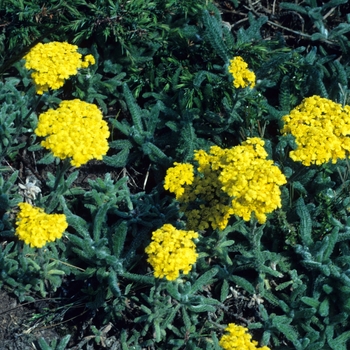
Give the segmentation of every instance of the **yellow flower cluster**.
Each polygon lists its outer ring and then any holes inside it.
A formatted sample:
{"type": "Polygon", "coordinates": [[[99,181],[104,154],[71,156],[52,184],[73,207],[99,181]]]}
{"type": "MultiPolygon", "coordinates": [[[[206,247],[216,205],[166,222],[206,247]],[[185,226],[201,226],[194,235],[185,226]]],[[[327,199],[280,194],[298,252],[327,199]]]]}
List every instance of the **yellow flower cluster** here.
{"type": "Polygon", "coordinates": [[[165,189],[171,192],[175,193],[176,199],[179,200],[184,193],[183,185],[189,185],[194,181],[193,165],[186,163],[178,163],[174,163],[175,166],[167,170],[164,186],[165,189]]]}
{"type": "Polygon", "coordinates": [[[244,88],[248,86],[252,88],[255,86],[256,77],[254,72],[250,71],[248,68],[248,64],[244,61],[242,57],[238,56],[236,56],[231,60],[228,69],[229,71],[232,75],[234,79],[233,83],[235,88],[244,88]]]}
{"type": "Polygon", "coordinates": [[[50,109],[40,115],[38,125],[35,131],[36,135],[48,138],[41,142],[42,146],[51,150],[56,157],[63,159],[71,157],[71,165],[78,167],[92,159],[102,160],[102,156],[106,154],[109,148],[107,139],[109,135],[108,125],[104,120],[101,112],[96,105],[76,99],[68,101],[62,101],[56,110],[50,109]]]}
{"type": "Polygon", "coordinates": [[[203,230],[209,227],[223,229],[227,226],[229,220],[232,215],[238,215],[248,222],[253,212],[260,223],[265,223],[267,214],[281,206],[281,194],[279,186],[286,184],[286,179],[277,166],[274,165],[272,160],[267,160],[267,153],[264,148],[264,141],[259,138],[250,138],[241,145],[228,149],[222,149],[217,146],[211,147],[209,154],[203,150],[195,151],[194,159],[198,162],[198,175],[194,176],[192,168],[186,165],[186,171],[183,175],[182,181],[179,181],[179,164],[168,170],[165,180],[166,188],[176,194],[176,198],[182,203],[181,210],[186,213],[188,228],[203,230]],[[186,183],[184,178],[189,179],[186,183]]]}
{"type": "Polygon", "coordinates": [[[296,150],[290,152],[290,157],[295,161],[300,161],[303,165],[308,166],[312,164],[318,165],[329,162],[336,163],[338,159],[344,159],[349,154],[350,148],[350,112],[350,106],[343,107],[339,104],[327,99],[316,96],[312,96],[303,100],[302,103],[292,110],[289,115],[283,116],[284,126],[281,132],[285,134],[290,133],[294,135],[297,146],[296,150]]]}
{"type": "Polygon", "coordinates": [[[19,238],[21,240],[33,247],[42,248],[47,242],[51,242],[62,237],[63,233],[68,226],[65,215],[63,214],[46,214],[43,209],[31,205],[27,203],[19,203],[20,212],[17,216],[16,224],[17,226],[15,233],[19,238]]]}
{"type": "Polygon", "coordinates": [[[248,329],[242,326],[236,325],[231,322],[225,330],[228,334],[223,335],[220,340],[219,345],[225,350],[270,350],[270,348],[266,346],[261,347],[257,347],[258,342],[251,340],[252,336],[248,333],[248,329]]]}
{"type": "Polygon", "coordinates": [[[188,228],[204,230],[210,226],[214,229],[218,228],[222,230],[226,227],[230,218],[234,213],[230,203],[230,197],[221,190],[222,185],[218,178],[222,169],[218,167],[217,160],[202,150],[195,151],[194,159],[198,162],[198,174],[195,178],[191,186],[187,186],[185,193],[180,200],[185,203],[182,208],[187,218],[188,228]],[[197,207],[192,208],[196,202],[197,207]]]}
{"type": "Polygon", "coordinates": [[[191,231],[178,230],[170,224],[165,224],[160,228],[152,233],[152,241],[145,251],[148,255],[147,261],[151,264],[154,270],[154,276],[158,278],[165,278],[170,281],[174,280],[178,278],[181,270],[187,275],[196,261],[198,255],[195,250],[196,246],[192,239],[198,238],[198,233],[191,231]]]}
{"type": "Polygon", "coordinates": [[[65,79],[77,74],[78,69],[83,68],[87,68],[90,64],[94,64],[96,59],[91,55],[87,55],[82,61],[82,55],[77,52],[78,48],[76,45],[72,45],[65,42],[52,42],[44,44],[40,43],[33,47],[30,51],[24,58],[26,62],[25,67],[34,71],[31,75],[35,83],[37,92],[38,94],[42,94],[50,88],[53,89],[57,89],[63,86],[65,79]]]}
{"type": "Polygon", "coordinates": [[[222,169],[219,179],[222,185],[222,190],[233,198],[232,203],[233,212],[248,222],[250,218],[253,211],[259,223],[264,223],[266,220],[266,213],[270,213],[281,206],[281,192],[279,186],[283,185],[287,182],[285,177],[277,166],[274,165],[272,160],[266,160],[268,155],[264,148],[264,141],[259,138],[251,138],[241,144],[229,150],[222,150],[217,147],[212,148],[211,152],[219,159],[222,169]]]}

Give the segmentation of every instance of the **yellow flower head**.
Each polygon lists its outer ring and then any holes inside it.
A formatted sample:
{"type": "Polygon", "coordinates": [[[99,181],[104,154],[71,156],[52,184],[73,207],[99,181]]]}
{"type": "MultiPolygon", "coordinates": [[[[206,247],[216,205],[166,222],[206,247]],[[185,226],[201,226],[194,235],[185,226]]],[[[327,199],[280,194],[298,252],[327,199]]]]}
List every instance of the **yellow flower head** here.
{"type": "Polygon", "coordinates": [[[344,159],[349,154],[350,148],[350,106],[343,107],[339,104],[327,99],[317,96],[313,96],[304,99],[301,104],[292,110],[289,115],[283,116],[284,126],[281,132],[285,134],[290,133],[294,135],[297,146],[296,150],[290,152],[290,157],[295,161],[300,161],[303,165],[308,166],[312,164],[318,165],[329,162],[336,163],[338,159],[344,159]]]}
{"type": "Polygon", "coordinates": [[[248,329],[242,326],[236,325],[231,322],[225,330],[228,334],[223,335],[220,340],[219,345],[225,350],[271,350],[267,346],[257,347],[258,342],[251,340],[252,336],[248,333],[248,329]]]}
{"type": "Polygon", "coordinates": [[[34,71],[31,75],[35,83],[37,92],[38,94],[42,94],[50,88],[54,90],[62,87],[66,79],[73,75],[76,75],[79,68],[87,68],[90,64],[94,64],[95,61],[92,55],[87,55],[82,62],[82,55],[77,52],[78,48],[76,45],[72,45],[65,42],[52,42],[44,44],[40,43],[33,47],[24,58],[26,62],[25,67],[34,71]]]}
{"type": "Polygon", "coordinates": [[[230,60],[230,64],[228,68],[229,71],[232,75],[234,79],[233,83],[235,88],[244,88],[248,86],[252,88],[255,86],[256,77],[254,72],[250,71],[248,68],[248,64],[244,61],[242,57],[238,56],[237,56],[230,60]]]}
{"type": "Polygon", "coordinates": [[[19,203],[20,212],[17,216],[16,224],[17,226],[15,233],[19,238],[21,240],[33,247],[42,248],[47,242],[51,242],[61,238],[68,225],[64,214],[46,214],[43,209],[31,205],[27,203],[19,203]]]}
{"type": "Polygon", "coordinates": [[[52,151],[53,155],[61,159],[72,158],[71,165],[78,167],[92,159],[96,159],[101,160],[103,156],[107,153],[109,147],[107,139],[109,135],[108,125],[104,120],[101,112],[96,105],[88,103],[76,99],[68,101],[62,101],[56,110],[50,109],[40,115],[38,125],[35,131],[36,135],[46,137],[44,141],[41,142],[42,146],[52,151]]]}
{"type": "Polygon", "coordinates": [[[175,162],[174,167],[168,168],[165,179],[164,188],[169,191],[175,193],[176,199],[178,200],[184,194],[185,190],[184,185],[189,185],[193,182],[194,178],[193,165],[186,163],[179,163],[175,162]]]}
{"type": "Polygon", "coordinates": [[[191,231],[178,230],[170,224],[165,224],[160,228],[152,233],[152,241],[145,251],[148,255],[148,261],[154,269],[154,276],[158,278],[165,278],[170,281],[175,280],[179,277],[180,271],[181,269],[184,274],[188,274],[196,260],[198,255],[195,250],[196,246],[192,239],[198,237],[198,233],[191,231]]]}
{"type": "Polygon", "coordinates": [[[181,204],[180,208],[185,214],[187,218],[187,228],[197,230],[205,230],[210,226],[214,229],[225,229],[232,215],[237,215],[249,222],[253,211],[259,223],[265,223],[266,215],[281,206],[281,191],[278,187],[286,183],[286,179],[277,166],[274,165],[272,160],[267,160],[267,153],[264,148],[264,141],[259,138],[250,138],[241,145],[228,149],[223,149],[217,146],[211,147],[209,154],[203,150],[195,151],[194,159],[198,162],[198,173],[193,177],[193,167],[188,164],[180,164],[176,163],[176,167],[168,169],[165,183],[167,189],[176,194],[176,198],[181,204]],[[186,177],[178,170],[186,166],[189,170],[190,176],[184,187],[186,177]]]}
{"type": "Polygon", "coordinates": [[[219,179],[222,185],[222,190],[232,197],[232,208],[234,213],[247,221],[249,220],[253,211],[259,223],[264,223],[266,220],[266,214],[271,212],[281,206],[281,192],[279,186],[286,184],[286,179],[278,167],[274,165],[272,160],[267,160],[267,153],[264,148],[264,140],[257,138],[249,138],[240,145],[226,151],[221,173],[219,179]]]}

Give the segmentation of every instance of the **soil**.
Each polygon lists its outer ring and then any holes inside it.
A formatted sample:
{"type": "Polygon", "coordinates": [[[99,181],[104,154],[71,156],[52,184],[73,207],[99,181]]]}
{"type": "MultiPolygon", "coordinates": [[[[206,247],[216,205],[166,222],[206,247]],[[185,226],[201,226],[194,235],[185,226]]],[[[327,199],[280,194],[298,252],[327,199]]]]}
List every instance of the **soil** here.
{"type": "Polygon", "coordinates": [[[80,310],[75,311],[73,315],[69,315],[69,318],[54,311],[54,307],[55,303],[54,299],[38,299],[38,301],[19,304],[15,296],[5,290],[0,290],[0,350],[44,350],[38,343],[39,338],[44,338],[47,344],[51,345],[54,340],[58,341],[68,334],[72,334],[66,350],[97,350],[102,349],[117,350],[121,349],[120,343],[115,336],[107,334],[112,330],[116,333],[115,327],[110,323],[100,329],[101,338],[97,345],[95,338],[89,327],[92,322],[92,316],[80,310]]]}
{"type": "Polygon", "coordinates": [[[36,303],[30,303],[18,304],[16,297],[11,297],[4,289],[0,293],[0,350],[31,350],[36,349],[35,343],[39,337],[43,337],[46,339],[58,339],[62,336],[56,331],[55,327],[35,327],[39,324],[35,320],[38,310],[36,303]]]}

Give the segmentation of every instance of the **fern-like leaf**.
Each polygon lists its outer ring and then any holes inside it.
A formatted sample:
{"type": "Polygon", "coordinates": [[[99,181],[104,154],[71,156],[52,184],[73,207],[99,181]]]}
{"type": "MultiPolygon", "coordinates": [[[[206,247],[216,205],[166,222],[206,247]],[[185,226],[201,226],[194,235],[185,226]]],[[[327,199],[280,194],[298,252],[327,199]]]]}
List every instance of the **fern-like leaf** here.
{"type": "Polygon", "coordinates": [[[291,99],[290,98],[291,93],[290,90],[290,80],[288,75],[284,76],[281,82],[280,88],[279,99],[280,106],[281,110],[285,111],[289,111],[291,109],[290,102],[291,99]]]}
{"type": "Polygon", "coordinates": [[[222,58],[225,63],[229,63],[230,56],[228,52],[228,48],[223,40],[223,31],[220,23],[216,17],[210,15],[208,11],[204,11],[203,18],[203,22],[205,26],[205,36],[211,45],[218,55],[222,58]]]}
{"type": "Polygon", "coordinates": [[[143,129],[141,111],[140,107],[137,104],[127,84],[123,84],[123,91],[125,99],[126,102],[132,118],[134,126],[138,133],[141,134],[143,133],[143,129]]]}
{"type": "Polygon", "coordinates": [[[341,85],[347,86],[348,81],[346,72],[344,66],[337,60],[336,59],[333,63],[336,70],[337,78],[341,85]]]}
{"type": "Polygon", "coordinates": [[[304,245],[304,246],[309,247],[313,244],[313,240],[311,236],[312,228],[312,224],[311,217],[302,197],[297,200],[296,207],[296,211],[298,215],[300,218],[300,233],[302,241],[304,245]]]}

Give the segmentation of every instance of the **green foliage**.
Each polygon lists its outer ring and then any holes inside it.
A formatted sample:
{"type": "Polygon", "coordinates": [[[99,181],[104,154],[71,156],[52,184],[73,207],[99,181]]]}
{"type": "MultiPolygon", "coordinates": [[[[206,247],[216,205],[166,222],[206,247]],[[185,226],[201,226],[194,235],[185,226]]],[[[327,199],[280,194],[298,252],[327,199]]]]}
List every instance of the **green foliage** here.
{"type": "Polygon", "coordinates": [[[50,345],[42,338],[39,339],[38,342],[39,345],[41,350],[65,350],[67,346],[71,336],[69,335],[67,335],[61,339],[58,343],[56,339],[53,340],[50,345]]]}
{"type": "Polygon", "coordinates": [[[28,132],[32,131],[37,121],[35,116],[31,107],[32,101],[15,87],[20,83],[20,80],[16,78],[9,78],[4,82],[0,82],[0,141],[0,158],[2,161],[5,156],[14,159],[18,151],[25,146],[26,142],[21,142],[20,137],[25,138],[28,132]]]}
{"type": "Polygon", "coordinates": [[[0,263],[2,268],[2,279],[13,288],[14,292],[21,301],[27,300],[31,301],[35,300],[31,294],[36,293],[42,297],[47,297],[48,291],[54,292],[62,285],[62,277],[69,271],[59,260],[59,255],[62,249],[64,250],[64,245],[60,244],[57,248],[53,246],[49,247],[46,251],[37,253],[27,246],[19,253],[17,249],[13,246],[12,242],[1,251],[0,263]]]}
{"type": "MultiPolygon", "coordinates": [[[[0,173],[0,211],[1,219],[0,223],[1,227],[1,235],[5,236],[8,235],[11,230],[11,224],[9,218],[8,211],[20,201],[22,197],[18,193],[18,188],[15,184],[18,176],[18,171],[15,171],[5,180],[0,173]]],[[[8,168],[2,169],[2,171],[10,171],[12,170],[9,166],[8,168]]]]}
{"type": "Polygon", "coordinates": [[[309,19],[308,24],[318,29],[319,32],[313,33],[310,37],[313,41],[317,40],[336,39],[339,35],[349,31],[350,27],[347,23],[343,23],[339,26],[329,33],[327,29],[325,18],[324,14],[331,8],[335,8],[340,5],[347,2],[344,0],[334,0],[336,1],[331,1],[318,7],[316,1],[309,1],[305,7],[296,4],[290,3],[280,3],[281,8],[294,11],[306,16],[309,19]],[[341,31],[339,30],[341,27],[341,31]]]}
{"type": "Polygon", "coordinates": [[[120,122],[116,119],[112,119],[111,123],[115,128],[128,137],[128,140],[120,140],[111,142],[111,147],[117,149],[122,149],[116,155],[105,157],[104,162],[110,166],[121,167],[128,165],[127,159],[135,161],[134,159],[138,152],[149,157],[150,161],[161,164],[164,166],[170,166],[170,160],[162,150],[156,145],[154,143],[156,139],[155,135],[159,118],[159,114],[162,106],[159,102],[150,110],[141,110],[137,104],[128,87],[124,84],[123,89],[126,102],[131,115],[131,125],[126,122],[120,122]],[[135,148],[133,156],[128,157],[133,150],[133,145],[135,148]]]}
{"type": "Polygon", "coordinates": [[[215,17],[210,15],[208,11],[204,11],[203,22],[206,27],[206,37],[215,50],[215,51],[222,59],[226,64],[230,58],[227,47],[224,41],[223,36],[223,28],[220,22],[220,18],[219,14],[217,10],[215,10],[215,17]]]}

